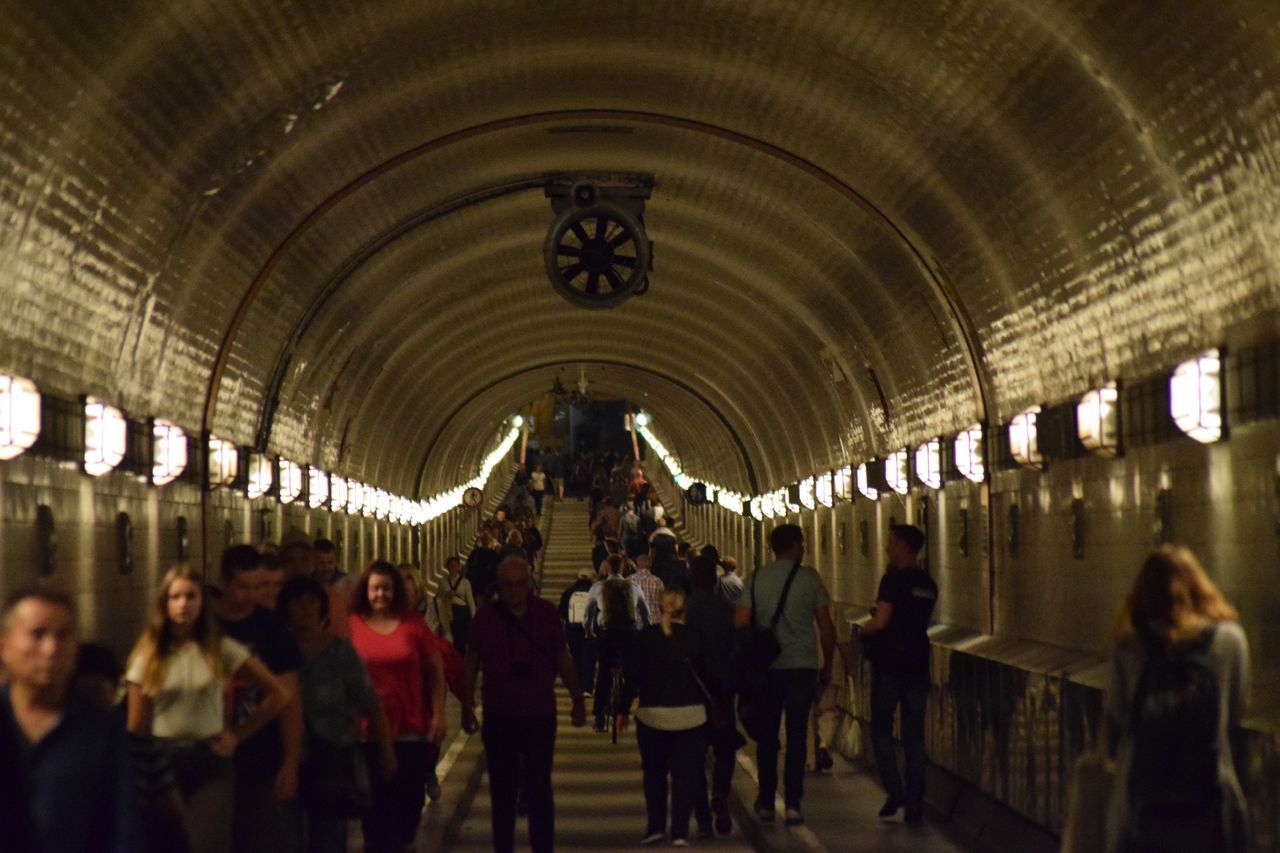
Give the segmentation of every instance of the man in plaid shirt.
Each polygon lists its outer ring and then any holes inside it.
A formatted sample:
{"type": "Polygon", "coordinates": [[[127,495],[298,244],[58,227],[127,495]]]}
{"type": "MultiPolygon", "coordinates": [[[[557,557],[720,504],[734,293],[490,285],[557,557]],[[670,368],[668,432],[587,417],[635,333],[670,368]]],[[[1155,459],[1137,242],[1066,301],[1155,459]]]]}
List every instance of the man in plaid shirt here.
{"type": "Polygon", "coordinates": [[[645,600],[647,606],[652,618],[661,613],[661,595],[664,589],[663,581],[651,572],[651,557],[648,551],[648,542],[644,540],[641,551],[635,558],[636,571],[630,576],[630,580],[637,586],[645,600]]]}

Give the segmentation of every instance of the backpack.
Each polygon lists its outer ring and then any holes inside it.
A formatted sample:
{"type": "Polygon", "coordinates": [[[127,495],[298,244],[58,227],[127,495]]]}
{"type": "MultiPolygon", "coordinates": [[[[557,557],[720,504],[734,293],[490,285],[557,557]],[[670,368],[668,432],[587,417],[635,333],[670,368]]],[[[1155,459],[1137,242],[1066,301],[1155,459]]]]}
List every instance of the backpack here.
{"type": "Polygon", "coordinates": [[[1144,813],[1174,816],[1200,811],[1218,802],[1218,744],[1220,705],[1219,683],[1207,657],[1215,631],[1211,625],[1196,641],[1169,652],[1151,642],[1135,695],[1131,723],[1134,745],[1129,784],[1130,794],[1144,813]]]}
{"type": "Polygon", "coordinates": [[[633,585],[628,579],[614,576],[605,580],[602,585],[600,597],[601,616],[600,621],[605,630],[622,630],[635,628],[635,613],[634,598],[631,592],[633,585]]]}
{"type": "Polygon", "coordinates": [[[567,604],[568,623],[580,626],[584,624],[588,605],[590,600],[590,595],[588,590],[579,590],[571,594],[567,604]]]}

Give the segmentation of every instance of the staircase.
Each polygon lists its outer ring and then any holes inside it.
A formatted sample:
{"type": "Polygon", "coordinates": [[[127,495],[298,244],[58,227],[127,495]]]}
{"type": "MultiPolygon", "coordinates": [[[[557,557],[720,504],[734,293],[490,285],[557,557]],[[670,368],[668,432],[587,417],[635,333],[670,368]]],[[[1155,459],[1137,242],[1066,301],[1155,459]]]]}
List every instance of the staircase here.
{"type": "Polygon", "coordinates": [[[544,504],[544,514],[538,523],[546,543],[543,558],[541,585],[542,596],[558,605],[561,593],[575,582],[579,570],[591,568],[590,555],[593,544],[588,526],[589,506],[586,501],[569,500],[554,502],[549,497],[544,504]]]}

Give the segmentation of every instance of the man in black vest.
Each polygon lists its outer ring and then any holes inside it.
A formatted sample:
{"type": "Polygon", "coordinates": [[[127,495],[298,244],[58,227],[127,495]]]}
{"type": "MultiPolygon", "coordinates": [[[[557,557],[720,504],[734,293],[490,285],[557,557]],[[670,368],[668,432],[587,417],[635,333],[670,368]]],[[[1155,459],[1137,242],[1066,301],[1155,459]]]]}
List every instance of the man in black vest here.
{"type": "Polygon", "coordinates": [[[872,619],[860,629],[872,662],[872,740],[876,763],[888,796],[879,816],[889,818],[905,806],[905,821],[912,825],[921,824],[925,766],[924,737],[925,708],[929,689],[930,644],[927,631],[938,594],[936,582],[918,565],[918,555],[926,540],[922,531],[911,525],[893,525],[885,550],[890,564],[880,584],[872,619]],[[901,731],[905,756],[905,790],[898,769],[893,739],[894,715],[901,705],[901,731]]]}

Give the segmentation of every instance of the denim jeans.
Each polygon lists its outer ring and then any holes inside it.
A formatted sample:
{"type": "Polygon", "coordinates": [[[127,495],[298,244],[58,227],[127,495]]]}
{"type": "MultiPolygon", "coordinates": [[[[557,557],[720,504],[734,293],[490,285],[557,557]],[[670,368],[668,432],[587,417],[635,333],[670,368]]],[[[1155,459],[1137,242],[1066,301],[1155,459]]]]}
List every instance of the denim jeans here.
{"type": "Polygon", "coordinates": [[[772,807],[778,784],[777,757],[780,750],[779,729],[785,714],[786,752],[784,762],[784,799],[787,807],[799,808],[803,794],[809,723],[816,692],[817,671],[813,669],[779,669],[768,671],[765,688],[760,698],[762,737],[757,740],[757,759],[759,778],[759,791],[757,801],[772,807]]]}
{"type": "Polygon", "coordinates": [[[647,817],[647,834],[664,832],[667,815],[668,775],[670,779],[671,807],[671,835],[673,839],[688,838],[690,818],[699,792],[699,776],[705,787],[705,768],[703,762],[705,751],[705,728],[701,726],[692,729],[675,731],[659,730],[637,721],[636,730],[637,742],[641,756],[647,817]]]}
{"type": "Polygon", "coordinates": [[[506,718],[489,713],[484,720],[482,734],[485,750],[490,789],[492,845],[495,853],[509,853],[515,849],[514,841],[517,812],[517,793],[522,781],[527,800],[530,847],[533,853],[550,853],[554,848],[554,802],[551,778],[557,722],[555,716],[514,717],[506,718]]]}
{"type": "Polygon", "coordinates": [[[911,809],[918,809],[923,801],[925,762],[924,740],[926,703],[929,690],[929,677],[927,673],[898,673],[873,670],[871,703],[872,707],[872,744],[876,762],[886,794],[911,809]],[[906,789],[899,774],[893,737],[894,715],[901,706],[901,737],[904,745],[906,789]]]}

